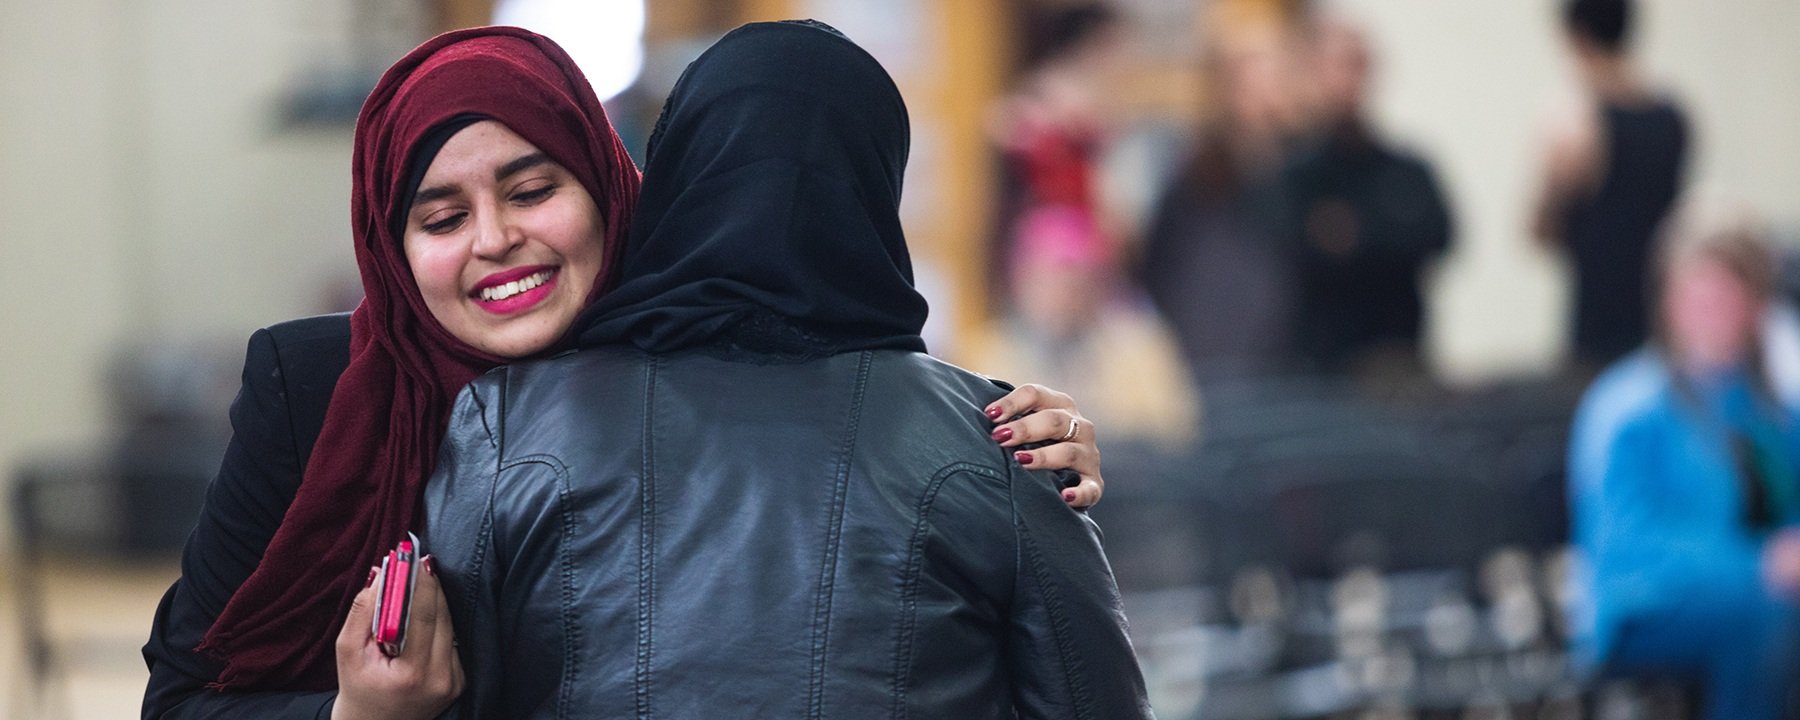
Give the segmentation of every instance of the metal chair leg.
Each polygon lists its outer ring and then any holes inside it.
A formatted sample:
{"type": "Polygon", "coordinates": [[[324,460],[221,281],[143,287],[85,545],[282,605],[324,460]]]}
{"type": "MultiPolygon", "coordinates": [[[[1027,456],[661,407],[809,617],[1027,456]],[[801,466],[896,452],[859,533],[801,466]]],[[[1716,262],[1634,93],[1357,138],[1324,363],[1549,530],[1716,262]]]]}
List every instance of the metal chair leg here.
{"type": "Polygon", "coordinates": [[[43,529],[38,514],[38,497],[44,482],[42,477],[28,471],[20,474],[13,489],[12,505],[17,533],[14,584],[25,668],[24,679],[26,686],[14,695],[13,717],[61,718],[67,716],[68,708],[65,702],[55,702],[56,698],[66,699],[66,674],[45,627],[44,596],[41,555],[43,529]]]}

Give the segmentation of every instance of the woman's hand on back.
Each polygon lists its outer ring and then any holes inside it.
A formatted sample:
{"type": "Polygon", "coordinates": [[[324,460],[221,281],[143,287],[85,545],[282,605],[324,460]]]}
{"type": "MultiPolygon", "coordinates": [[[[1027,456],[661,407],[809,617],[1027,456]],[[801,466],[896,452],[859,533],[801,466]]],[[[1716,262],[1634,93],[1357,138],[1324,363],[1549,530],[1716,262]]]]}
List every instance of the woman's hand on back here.
{"type": "Polygon", "coordinates": [[[1101,472],[1096,425],[1080,414],[1073,397],[1040,385],[1026,383],[988,406],[984,411],[994,424],[993,437],[1002,447],[1013,448],[1036,443],[1050,443],[1041,447],[1015,451],[1015,458],[1027,469],[1070,470],[1080,476],[1080,482],[1062,492],[1065,503],[1077,508],[1090,507],[1101,499],[1105,485],[1101,472]]]}
{"type": "Polygon", "coordinates": [[[428,557],[416,584],[404,651],[397,657],[385,656],[370,633],[377,589],[373,582],[356,596],[336,643],[339,691],[331,716],[333,720],[426,720],[439,716],[460,694],[464,686],[464,675],[454,644],[454,632],[443,592],[428,557]]]}

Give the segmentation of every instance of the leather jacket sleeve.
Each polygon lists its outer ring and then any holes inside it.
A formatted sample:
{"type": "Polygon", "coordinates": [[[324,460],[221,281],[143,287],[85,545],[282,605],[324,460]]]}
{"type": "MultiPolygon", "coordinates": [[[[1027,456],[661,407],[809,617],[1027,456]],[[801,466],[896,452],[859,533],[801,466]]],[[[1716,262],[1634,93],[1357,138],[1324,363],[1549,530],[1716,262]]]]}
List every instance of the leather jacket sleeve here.
{"type": "Polygon", "coordinates": [[[543,598],[537,581],[569,572],[561,541],[565,529],[567,472],[556,459],[539,455],[502,462],[499,426],[504,369],[473,382],[458,398],[438,466],[426,488],[427,504],[452,510],[427,527],[426,547],[436,558],[459,640],[458,646],[466,680],[464,692],[444,718],[488,718],[523,714],[555,700],[566,655],[564,644],[579,636],[563,625],[505,623],[518,607],[569,602],[569,598],[543,598]],[[513,511],[505,523],[495,524],[495,506],[527,510],[528,518],[513,511]]]}
{"type": "MultiPolygon", "coordinates": [[[[928,511],[933,533],[948,541],[929,545],[926,572],[941,578],[974,578],[978,587],[962,591],[986,597],[973,607],[995,606],[997,630],[1002,631],[1003,654],[1010,671],[1014,710],[1019,718],[1151,718],[1140,671],[1127,634],[1118,592],[1100,544],[1099,528],[1087,515],[1062,505],[1053,474],[1030,472],[1010,462],[999,470],[983,465],[962,465],[931,491],[928,511]]],[[[941,655],[935,638],[919,637],[913,651],[918,669],[953,665],[955,658],[941,655]]],[[[920,602],[945,602],[927,592],[920,602]]]]}
{"type": "Polygon", "coordinates": [[[1014,590],[1008,623],[1008,655],[1012,660],[1016,709],[1021,718],[1152,718],[1140,669],[1129,638],[1119,593],[1102,548],[1099,528],[1086,513],[1068,509],[1046,474],[1029,472],[1010,464],[1013,523],[1017,551],[1014,590]]]}
{"type": "Polygon", "coordinates": [[[426,526],[423,541],[427,552],[433,556],[455,627],[458,649],[466,680],[463,693],[443,718],[476,718],[492,716],[498,711],[499,635],[490,619],[497,613],[498,593],[494,579],[502,573],[492,546],[493,495],[498,476],[499,454],[498,435],[489,428],[488,405],[483,391],[491,388],[484,377],[470,384],[458,397],[441,447],[439,463],[425,489],[426,503],[454,509],[455,513],[435,518],[426,526]]]}

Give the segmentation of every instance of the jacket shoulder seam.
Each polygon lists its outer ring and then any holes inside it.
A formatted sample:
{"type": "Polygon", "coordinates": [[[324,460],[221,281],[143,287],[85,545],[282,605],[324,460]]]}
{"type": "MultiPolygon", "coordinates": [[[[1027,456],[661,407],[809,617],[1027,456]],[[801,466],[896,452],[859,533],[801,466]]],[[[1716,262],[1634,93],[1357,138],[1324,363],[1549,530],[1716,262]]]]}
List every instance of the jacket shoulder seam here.
{"type": "Polygon", "coordinates": [[[559,620],[563,642],[561,650],[563,659],[557,698],[557,717],[572,717],[572,694],[581,671],[582,628],[575,618],[575,568],[570,549],[578,526],[571,499],[572,489],[567,465],[557,456],[544,452],[501,461],[498,469],[502,472],[528,465],[539,465],[548,468],[556,478],[555,487],[560,539],[557,545],[557,561],[559,620]]]}
{"type": "Polygon", "coordinates": [[[924,545],[929,534],[929,520],[937,495],[949,478],[959,473],[965,472],[1005,481],[989,467],[966,462],[958,462],[939,469],[928,482],[915,510],[915,518],[907,546],[907,554],[900,578],[900,609],[894,632],[894,661],[890,684],[891,705],[890,716],[893,720],[903,720],[908,717],[907,690],[910,685],[913,643],[915,636],[919,576],[922,569],[924,545]]]}
{"type": "Polygon", "coordinates": [[[852,391],[847,423],[834,472],[833,485],[824,552],[821,560],[819,585],[816,592],[811,631],[811,666],[809,674],[809,688],[808,719],[817,720],[825,716],[824,697],[824,679],[829,648],[831,609],[835,591],[836,566],[840,548],[848,484],[867,386],[873,360],[873,352],[865,350],[860,353],[852,391]]]}
{"type": "Polygon", "coordinates": [[[651,715],[652,689],[652,664],[654,653],[655,537],[656,493],[654,430],[655,392],[659,359],[651,355],[644,364],[644,394],[640,470],[643,479],[640,492],[639,573],[637,587],[637,648],[634,672],[634,699],[637,718],[647,720],[651,715]]]}
{"type": "Polygon", "coordinates": [[[1086,674],[1080,671],[1084,661],[1074,649],[1069,618],[1055,584],[1050,580],[1045,561],[1029,531],[1019,520],[1015,502],[1014,520],[1020,558],[1025,566],[1021,570],[1028,571],[1042,602],[1057,649],[1057,660],[1063,671],[1065,686],[1068,690],[1075,719],[1091,720],[1093,716],[1091,697],[1086,684],[1086,674]]]}

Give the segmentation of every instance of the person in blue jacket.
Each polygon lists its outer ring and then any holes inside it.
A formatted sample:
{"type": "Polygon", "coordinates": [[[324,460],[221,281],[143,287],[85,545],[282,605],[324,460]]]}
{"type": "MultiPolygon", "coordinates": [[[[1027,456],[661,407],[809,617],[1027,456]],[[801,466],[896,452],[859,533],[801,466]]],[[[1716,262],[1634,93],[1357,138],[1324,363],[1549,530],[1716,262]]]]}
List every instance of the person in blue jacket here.
{"type": "Polygon", "coordinates": [[[1775,400],[1762,358],[1762,323],[1774,286],[1772,255],[1758,227],[1742,213],[1694,205],[1678,216],[1664,240],[1653,281],[1658,291],[1653,337],[1648,346],[1614,364],[1589,388],[1575,419],[1569,461],[1575,540],[1586,561],[1586,600],[1576,607],[1576,656],[1588,670],[1602,675],[1671,677],[1699,685],[1706,718],[1741,720],[1781,717],[1794,683],[1800,589],[1800,417],[1775,400]]]}

